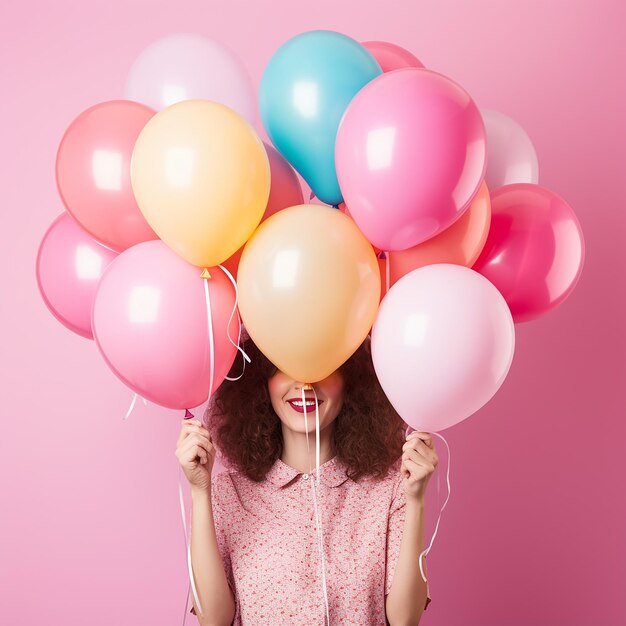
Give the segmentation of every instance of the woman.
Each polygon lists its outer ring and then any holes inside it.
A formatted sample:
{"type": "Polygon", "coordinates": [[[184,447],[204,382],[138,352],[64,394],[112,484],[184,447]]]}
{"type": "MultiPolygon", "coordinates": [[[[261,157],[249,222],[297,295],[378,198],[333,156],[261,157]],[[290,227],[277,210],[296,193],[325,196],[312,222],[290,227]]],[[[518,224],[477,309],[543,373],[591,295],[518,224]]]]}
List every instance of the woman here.
{"type": "Polygon", "coordinates": [[[192,611],[203,625],[312,625],[323,624],[368,626],[417,624],[430,599],[418,563],[423,547],[424,498],[427,484],[439,461],[430,434],[413,432],[404,440],[405,424],[391,406],[376,379],[368,340],[337,370],[305,392],[308,430],[305,426],[302,385],[276,368],[248,338],[242,346],[252,361],[238,382],[224,382],[217,390],[202,425],[198,420],[184,421],[175,453],[191,486],[192,502],[191,560],[201,613],[195,603],[192,611]],[[315,484],[315,397],[319,408],[320,482],[315,484]],[[231,469],[210,478],[217,447],[231,469]]]}

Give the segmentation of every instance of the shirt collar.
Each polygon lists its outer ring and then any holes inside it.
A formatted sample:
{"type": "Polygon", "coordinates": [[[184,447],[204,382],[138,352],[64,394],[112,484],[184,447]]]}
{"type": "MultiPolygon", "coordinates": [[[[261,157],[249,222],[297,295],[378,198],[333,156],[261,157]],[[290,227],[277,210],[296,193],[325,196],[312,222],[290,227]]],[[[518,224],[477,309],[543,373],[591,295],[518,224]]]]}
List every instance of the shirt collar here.
{"type": "MultiPolygon", "coordinates": [[[[331,459],[320,466],[320,480],[330,487],[337,487],[347,480],[346,468],[338,460],[336,456],[331,459]]],[[[283,487],[293,480],[297,476],[301,475],[304,473],[288,465],[278,458],[270,469],[266,475],[266,479],[279,487],[283,487]]],[[[315,468],[310,475],[314,480],[316,471],[315,468]]]]}

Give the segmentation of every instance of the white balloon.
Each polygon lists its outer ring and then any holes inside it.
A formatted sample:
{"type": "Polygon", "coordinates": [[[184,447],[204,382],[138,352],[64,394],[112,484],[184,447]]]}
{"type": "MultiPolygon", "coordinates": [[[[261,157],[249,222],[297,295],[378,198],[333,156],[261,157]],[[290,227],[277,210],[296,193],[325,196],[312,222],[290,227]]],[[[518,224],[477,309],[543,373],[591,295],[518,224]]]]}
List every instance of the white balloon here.
{"type": "Polygon", "coordinates": [[[515,120],[500,112],[488,109],[480,109],[486,127],[487,135],[487,169],[485,181],[489,189],[515,183],[538,183],[538,161],[535,149],[529,137],[525,131],[515,120]]]}
{"type": "Polygon", "coordinates": [[[143,103],[157,111],[184,100],[195,99],[207,99],[223,104],[234,110],[254,125],[257,118],[257,107],[255,90],[247,70],[241,61],[229,48],[214,40],[197,34],[178,33],[155,41],[142,51],[132,64],[125,86],[125,98],[143,103]]]}

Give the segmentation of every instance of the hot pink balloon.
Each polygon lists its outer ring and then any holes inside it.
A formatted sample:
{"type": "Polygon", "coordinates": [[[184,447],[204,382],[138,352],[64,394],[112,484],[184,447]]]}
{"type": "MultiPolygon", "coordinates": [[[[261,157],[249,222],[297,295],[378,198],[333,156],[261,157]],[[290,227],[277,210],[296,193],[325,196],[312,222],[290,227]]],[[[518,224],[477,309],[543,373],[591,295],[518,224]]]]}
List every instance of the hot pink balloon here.
{"type": "Polygon", "coordinates": [[[489,401],[504,382],[513,359],[515,344],[514,322],[505,300],[493,284],[474,270],[459,265],[446,263],[428,265],[410,272],[393,285],[383,299],[372,330],[372,358],[377,376],[386,395],[403,420],[414,429],[428,432],[439,431],[454,425],[472,415],[489,401]]]}
{"type": "Polygon", "coordinates": [[[375,58],[381,67],[383,72],[387,72],[406,67],[423,68],[423,63],[414,55],[409,51],[396,44],[382,41],[370,41],[361,43],[375,58]]]}
{"type": "Polygon", "coordinates": [[[340,187],[345,201],[355,222],[371,243],[383,250],[400,250],[412,247],[438,234],[456,221],[469,206],[484,177],[486,166],[486,134],[481,114],[467,92],[449,78],[427,69],[405,68],[381,75],[370,82],[351,101],[340,124],[336,141],[336,168],[340,187]]]}
{"type": "MultiPolygon", "coordinates": [[[[146,399],[171,409],[184,409],[201,405],[208,397],[211,371],[208,316],[204,287],[199,268],[186,262],[161,241],[151,241],[136,245],[120,254],[104,273],[97,290],[93,310],[92,325],[97,346],[109,367],[127,386],[146,399]]],[[[231,368],[237,348],[228,339],[227,328],[235,302],[235,289],[221,268],[209,268],[211,277],[208,281],[214,342],[213,390],[217,389],[231,368]]],[[[236,312],[230,324],[230,336],[236,344],[239,331],[239,320],[236,312]]]]}
{"type": "Polygon", "coordinates": [[[139,103],[123,100],[100,103],[81,113],[68,127],[59,146],[56,159],[56,180],[59,193],[67,210],[86,231],[99,241],[119,252],[140,242],[158,238],[143,216],[135,200],[130,181],[130,160],[136,139],[148,120],[154,115],[154,111],[139,103]]]}
{"type": "Polygon", "coordinates": [[[529,321],[537,318],[558,306],[570,295],[579,280],[584,263],[585,249],[583,233],[580,223],[570,206],[557,194],[539,185],[528,183],[516,183],[491,190],[491,226],[484,248],[472,268],[490,280],[499,290],[506,300],[516,323],[529,321]]]}
{"type": "Polygon", "coordinates": [[[50,311],[61,323],[74,332],[88,339],[93,339],[91,324],[92,307],[98,282],[104,271],[111,261],[119,255],[96,241],[81,228],[69,214],[63,213],[55,219],[44,235],[39,247],[36,264],[36,273],[39,290],[44,301],[50,311]]]}

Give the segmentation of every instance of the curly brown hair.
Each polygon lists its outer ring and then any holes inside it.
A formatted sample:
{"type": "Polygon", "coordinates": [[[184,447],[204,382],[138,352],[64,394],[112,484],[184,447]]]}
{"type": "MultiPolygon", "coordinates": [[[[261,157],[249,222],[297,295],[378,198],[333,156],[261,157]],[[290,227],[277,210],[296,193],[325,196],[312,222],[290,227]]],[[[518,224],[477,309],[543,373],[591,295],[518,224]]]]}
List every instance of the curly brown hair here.
{"type": "MultiPolygon", "coordinates": [[[[251,364],[247,364],[242,378],[236,381],[225,380],[215,392],[204,415],[204,422],[213,440],[228,464],[255,482],[261,482],[283,451],[282,423],[273,409],[268,388],[268,379],[278,370],[247,336],[242,347],[251,360],[251,364]]],[[[388,400],[377,379],[371,357],[369,336],[339,369],[344,378],[343,405],[334,422],[331,437],[332,454],[347,467],[347,476],[355,481],[367,475],[383,479],[401,455],[406,425],[388,400]]],[[[229,374],[230,379],[236,377],[241,373],[241,359],[236,359],[229,374]]]]}

